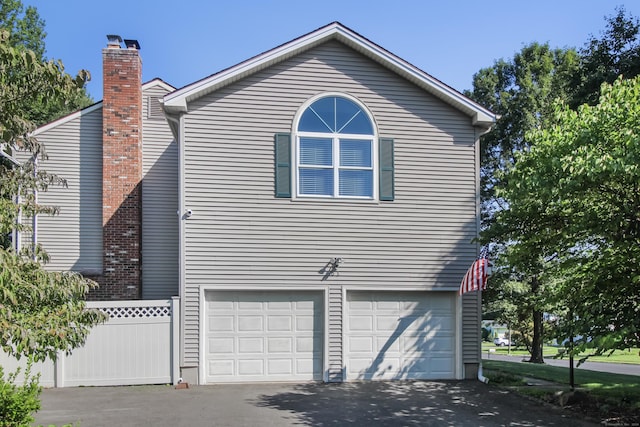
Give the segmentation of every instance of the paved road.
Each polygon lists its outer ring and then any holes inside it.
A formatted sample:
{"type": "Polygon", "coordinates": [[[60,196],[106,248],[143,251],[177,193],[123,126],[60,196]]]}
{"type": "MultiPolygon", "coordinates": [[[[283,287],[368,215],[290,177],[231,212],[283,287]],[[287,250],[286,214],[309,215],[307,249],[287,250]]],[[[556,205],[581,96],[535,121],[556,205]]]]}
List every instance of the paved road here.
{"type": "MultiPolygon", "coordinates": [[[[640,365],[636,364],[602,363],[604,362],[586,362],[575,368],[580,369],[629,375],[636,375],[640,376],[640,365]]],[[[497,360],[515,362],[525,362],[528,358],[521,356],[498,355],[494,354],[487,355],[487,351],[483,351],[483,359],[487,360],[497,360]]],[[[569,362],[568,358],[562,359],[545,358],[545,363],[554,366],[569,367],[569,362]]],[[[577,359],[575,363],[577,366],[577,359]]]]}
{"type": "Polygon", "coordinates": [[[42,409],[36,416],[36,425],[62,425],[68,423],[84,427],[117,426],[302,426],[458,426],[462,427],[535,426],[566,427],[599,425],[582,419],[573,413],[529,400],[493,386],[470,380],[462,381],[373,382],[338,384],[268,384],[210,385],[181,390],[168,386],[100,387],[49,389],[42,392],[42,409]]]}

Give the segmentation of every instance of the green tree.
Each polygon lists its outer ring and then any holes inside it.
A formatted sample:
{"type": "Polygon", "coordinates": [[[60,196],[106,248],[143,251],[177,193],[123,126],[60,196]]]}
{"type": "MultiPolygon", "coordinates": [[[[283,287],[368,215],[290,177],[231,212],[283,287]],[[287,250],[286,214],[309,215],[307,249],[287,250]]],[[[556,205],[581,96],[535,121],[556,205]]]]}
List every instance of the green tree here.
{"type": "Polygon", "coordinates": [[[615,15],[606,18],[606,27],[599,37],[591,36],[585,45],[580,51],[580,66],[570,82],[573,91],[570,106],[574,109],[585,103],[592,105],[597,104],[600,93],[600,88],[603,83],[613,83],[621,74],[625,78],[632,78],[640,74],[640,22],[632,16],[627,16],[625,9],[620,7],[615,15]]]}
{"type": "MultiPolygon", "coordinates": [[[[22,109],[42,96],[62,101],[76,93],[85,83],[87,76],[83,73],[74,78],[65,73],[59,61],[41,62],[33,51],[11,46],[9,32],[0,29],[0,156],[3,160],[0,164],[0,235],[5,236],[17,227],[28,232],[26,224],[17,224],[16,219],[19,215],[33,216],[38,214],[55,213],[54,207],[38,205],[33,191],[44,191],[50,185],[64,181],[37,168],[37,159],[47,156],[43,148],[30,133],[36,126],[22,109]],[[12,155],[17,151],[28,153],[24,161],[18,163],[12,155]],[[21,73],[11,73],[12,69],[21,69],[21,73]],[[16,98],[25,102],[15,102],[16,98]]],[[[84,296],[96,283],[70,272],[60,273],[45,271],[40,263],[47,258],[40,247],[32,247],[20,253],[3,246],[0,251],[0,345],[5,352],[19,357],[25,355],[37,360],[55,356],[59,350],[68,352],[83,343],[91,327],[105,318],[99,312],[85,310],[84,296]]]]}
{"type": "Polygon", "coordinates": [[[611,85],[603,85],[599,102],[596,106],[583,105],[576,111],[559,102],[555,104],[552,123],[527,134],[532,148],[518,154],[516,164],[501,177],[505,184],[498,192],[509,206],[496,214],[496,222],[485,233],[499,237],[503,241],[510,241],[509,250],[514,254],[526,257],[533,252],[544,259],[558,285],[546,300],[553,299],[566,309],[566,332],[591,338],[591,342],[583,341],[577,351],[591,345],[599,353],[614,349],[624,349],[640,345],[640,76],[629,80],[618,79],[611,85]]]}
{"type": "MultiPolygon", "coordinates": [[[[504,182],[505,177],[500,173],[516,163],[518,153],[527,150],[531,144],[526,136],[529,131],[544,125],[551,113],[555,98],[568,99],[570,78],[577,72],[578,62],[577,52],[572,49],[552,49],[546,44],[531,43],[516,54],[512,60],[497,60],[492,67],[480,70],[473,78],[473,91],[467,94],[472,98],[501,116],[493,129],[481,139],[481,194],[483,227],[487,227],[494,223],[496,213],[508,208],[508,204],[496,191],[504,182]]],[[[531,343],[532,362],[542,363],[542,307],[540,303],[545,284],[541,280],[544,270],[542,260],[533,252],[528,258],[521,254],[510,254],[506,245],[492,245],[494,258],[497,252],[510,255],[501,259],[508,259],[510,264],[501,267],[503,273],[491,279],[491,286],[484,296],[485,301],[493,300],[492,309],[506,316],[508,312],[510,319],[500,319],[506,321],[530,317],[533,321],[533,331],[531,343]],[[511,302],[500,297],[507,295],[500,288],[519,281],[526,291],[519,293],[521,300],[515,307],[511,302]]],[[[528,324],[521,319],[521,324],[528,324]]]]}
{"type": "Polygon", "coordinates": [[[39,59],[44,59],[45,47],[44,41],[46,34],[44,27],[44,22],[40,17],[35,7],[30,6],[25,9],[20,0],[3,0],[0,4],[0,28],[8,32],[10,36],[8,41],[10,45],[14,47],[32,51],[39,59]]]}
{"type": "MultiPolygon", "coordinates": [[[[48,96],[44,93],[39,95],[37,91],[40,87],[38,80],[26,74],[26,70],[13,66],[8,66],[1,71],[6,74],[5,78],[12,80],[20,80],[30,83],[23,89],[32,89],[27,93],[17,96],[10,101],[22,112],[23,117],[38,126],[54,120],[71,112],[90,105],[93,101],[87,93],[83,84],[63,98],[48,96]]],[[[45,41],[46,33],[44,27],[45,23],[39,15],[36,8],[31,6],[25,8],[21,0],[1,0],[0,5],[0,29],[8,33],[8,37],[5,41],[7,45],[15,48],[22,52],[31,52],[29,55],[39,62],[47,62],[45,55],[45,41]]],[[[62,63],[58,63],[57,67],[62,67],[62,63]]]]}

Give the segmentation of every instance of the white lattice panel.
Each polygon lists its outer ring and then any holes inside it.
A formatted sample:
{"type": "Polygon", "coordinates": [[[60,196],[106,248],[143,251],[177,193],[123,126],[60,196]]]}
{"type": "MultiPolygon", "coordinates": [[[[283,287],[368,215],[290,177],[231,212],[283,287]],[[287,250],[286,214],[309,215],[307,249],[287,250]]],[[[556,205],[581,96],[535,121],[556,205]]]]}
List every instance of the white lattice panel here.
{"type": "Polygon", "coordinates": [[[103,307],[99,309],[110,316],[110,318],[143,318],[166,317],[171,317],[171,309],[167,306],[151,306],[137,307],[133,307],[103,307]]]}

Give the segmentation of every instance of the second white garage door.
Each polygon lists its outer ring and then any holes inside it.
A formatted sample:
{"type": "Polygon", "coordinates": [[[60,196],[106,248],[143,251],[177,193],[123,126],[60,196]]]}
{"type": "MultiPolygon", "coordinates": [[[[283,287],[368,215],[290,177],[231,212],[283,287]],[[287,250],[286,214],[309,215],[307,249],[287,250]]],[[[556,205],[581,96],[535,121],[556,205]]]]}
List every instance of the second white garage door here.
{"type": "Polygon", "coordinates": [[[455,379],[455,294],[451,292],[447,293],[429,292],[387,292],[349,291],[347,295],[347,318],[345,336],[345,361],[348,380],[363,379],[455,379]]]}
{"type": "Polygon", "coordinates": [[[299,291],[211,291],[206,293],[207,313],[205,336],[206,378],[207,382],[277,381],[322,380],[323,316],[323,294],[319,292],[299,291]]]}

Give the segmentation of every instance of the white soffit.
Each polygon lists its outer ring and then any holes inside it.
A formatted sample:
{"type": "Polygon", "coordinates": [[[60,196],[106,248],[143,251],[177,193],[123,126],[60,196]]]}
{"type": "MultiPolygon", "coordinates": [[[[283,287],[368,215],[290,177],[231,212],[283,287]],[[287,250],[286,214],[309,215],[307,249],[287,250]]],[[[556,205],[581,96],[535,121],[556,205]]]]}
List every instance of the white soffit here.
{"type": "Polygon", "coordinates": [[[334,39],[339,41],[377,62],[461,111],[472,118],[472,124],[487,128],[496,122],[496,115],[449,86],[436,79],[423,71],[337,22],[333,23],[247,60],[241,63],[186,86],[164,97],[164,107],[167,112],[186,112],[188,103],[207,94],[279,62],[283,61],[329,40],[334,39]]]}

